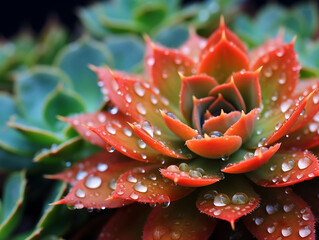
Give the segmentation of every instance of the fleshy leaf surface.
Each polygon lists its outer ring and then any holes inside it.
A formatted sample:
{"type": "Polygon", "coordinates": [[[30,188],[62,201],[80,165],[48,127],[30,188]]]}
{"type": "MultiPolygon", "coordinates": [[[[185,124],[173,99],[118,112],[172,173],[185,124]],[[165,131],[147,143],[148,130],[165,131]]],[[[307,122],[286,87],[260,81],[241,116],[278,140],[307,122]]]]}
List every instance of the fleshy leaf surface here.
{"type": "Polygon", "coordinates": [[[185,198],[175,202],[171,203],[168,207],[164,208],[160,206],[156,207],[150,214],[146,222],[144,229],[143,240],[154,239],[160,239],[167,240],[171,239],[190,240],[204,240],[209,238],[215,227],[217,221],[202,214],[195,208],[193,196],[188,198],[185,198]]]}
{"type": "Polygon", "coordinates": [[[147,48],[146,53],[145,64],[146,72],[153,84],[155,86],[160,90],[161,95],[168,99],[170,104],[177,113],[179,109],[179,94],[181,87],[181,81],[180,77],[178,73],[188,76],[194,74],[196,70],[195,67],[195,63],[188,57],[184,55],[178,51],[176,51],[158,46],[148,40],[147,41],[147,48]]]}
{"type": "Polygon", "coordinates": [[[150,208],[146,206],[139,204],[136,204],[128,206],[119,209],[111,218],[103,228],[97,240],[113,240],[118,238],[122,240],[141,239],[143,232],[143,227],[147,218],[149,211],[150,213],[150,208]],[[125,231],[122,230],[125,229],[125,231]]]}
{"type": "Polygon", "coordinates": [[[203,157],[212,158],[219,158],[228,156],[233,153],[239,149],[242,143],[242,139],[238,136],[230,136],[214,137],[210,137],[207,135],[205,135],[204,138],[197,139],[193,139],[186,141],[186,143],[187,147],[195,153],[203,157]]]}
{"type": "Polygon", "coordinates": [[[20,217],[22,205],[24,199],[25,187],[26,187],[25,172],[20,172],[12,173],[7,180],[6,185],[5,183],[4,191],[1,204],[0,215],[1,216],[0,221],[0,239],[7,239],[14,230],[18,223],[20,217]]]}
{"type": "Polygon", "coordinates": [[[180,110],[186,120],[190,123],[191,123],[192,119],[193,97],[194,96],[199,99],[200,98],[206,97],[212,88],[213,89],[217,84],[217,82],[212,78],[206,75],[193,75],[195,76],[184,77],[186,76],[181,76],[182,86],[181,84],[180,99],[179,103],[180,105],[180,110]]]}
{"type": "Polygon", "coordinates": [[[200,187],[209,185],[219,181],[225,176],[219,172],[220,167],[218,161],[207,161],[207,159],[197,158],[199,159],[192,160],[186,163],[184,162],[180,163],[179,166],[175,165],[171,165],[164,169],[159,170],[163,176],[170,179],[176,183],[182,186],[195,187],[200,187]]]}
{"type": "Polygon", "coordinates": [[[311,179],[319,175],[319,165],[317,157],[309,152],[310,151],[304,150],[306,151],[290,151],[288,152],[280,151],[274,154],[272,158],[268,162],[268,163],[257,169],[247,174],[250,179],[257,184],[266,187],[282,187],[291,185],[311,179]]]}
{"type": "Polygon", "coordinates": [[[275,145],[270,147],[269,149],[264,147],[260,147],[256,149],[254,153],[241,149],[231,155],[227,161],[227,163],[226,167],[221,170],[222,171],[226,173],[230,173],[235,174],[249,172],[257,169],[262,166],[266,164],[269,160],[278,150],[280,146],[280,142],[275,145]]]}
{"type": "Polygon", "coordinates": [[[239,218],[249,213],[254,210],[257,206],[260,198],[250,185],[244,178],[239,177],[235,177],[229,178],[229,177],[225,180],[220,182],[204,188],[200,193],[196,202],[197,208],[202,212],[210,216],[228,221],[231,225],[234,230],[235,227],[235,221],[239,218]]]}
{"type": "Polygon", "coordinates": [[[309,206],[289,188],[285,189],[273,189],[265,188],[260,191],[262,200],[260,207],[244,219],[245,223],[248,228],[258,239],[262,239],[266,238],[271,240],[280,238],[298,240],[304,239],[315,240],[315,234],[313,214],[312,213],[309,206]]]}
{"type": "Polygon", "coordinates": [[[112,196],[113,198],[117,199],[117,198],[134,201],[145,203],[165,203],[177,200],[184,197],[193,191],[195,189],[180,186],[176,186],[173,181],[163,177],[160,173],[159,170],[160,165],[152,165],[145,167],[139,167],[128,171],[121,175],[116,184],[116,188],[112,196]]]}

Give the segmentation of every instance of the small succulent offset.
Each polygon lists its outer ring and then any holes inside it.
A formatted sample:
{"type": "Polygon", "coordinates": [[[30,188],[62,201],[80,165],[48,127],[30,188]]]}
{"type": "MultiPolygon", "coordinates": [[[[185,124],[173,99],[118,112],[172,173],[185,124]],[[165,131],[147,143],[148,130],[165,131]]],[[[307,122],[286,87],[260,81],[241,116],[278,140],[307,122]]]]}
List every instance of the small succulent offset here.
{"type": "Polygon", "coordinates": [[[246,228],[258,239],[315,239],[315,221],[319,219],[318,203],[319,183],[315,177],[319,175],[318,155],[319,133],[319,80],[298,80],[300,67],[294,49],[294,39],[286,45],[280,35],[249,53],[238,37],[227,28],[222,18],[218,29],[206,40],[192,32],[188,40],[178,49],[169,49],[154,43],[146,36],[145,76],[139,76],[110,69],[106,67],[91,67],[97,74],[104,94],[109,98],[104,111],[65,118],[85,139],[106,149],[76,164],[65,171],[48,177],[61,180],[72,185],[70,193],[54,204],[67,204],[79,208],[100,209],[121,207],[106,224],[101,233],[99,239],[153,239],[207,239],[215,234],[217,219],[228,221],[233,229],[246,228]],[[148,203],[152,208],[138,203],[148,203]]]}

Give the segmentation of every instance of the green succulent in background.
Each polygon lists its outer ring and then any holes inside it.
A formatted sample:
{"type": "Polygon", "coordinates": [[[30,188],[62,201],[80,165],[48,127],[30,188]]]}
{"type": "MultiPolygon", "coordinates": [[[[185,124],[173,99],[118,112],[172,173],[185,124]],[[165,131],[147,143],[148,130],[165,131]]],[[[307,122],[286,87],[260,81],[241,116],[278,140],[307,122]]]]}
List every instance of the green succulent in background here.
{"type": "Polygon", "coordinates": [[[18,70],[29,68],[37,64],[52,64],[56,54],[68,41],[69,37],[67,31],[59,24],[55,21],[52,21],[47,24],[42,33],[37,37],[29,31],[25,31],[25,30],[9,41],[3,40],[0,43],[0,90],[11,91],[13,80],[13,73],[18,70]]]}
{"type": "Polygon", "coordinates": [[[294,36],[298,35],[295,45],[295,47],[299,54],[299,60],[302,66],[301,75],[302,78],[313,77],[319,77],[319,41],[318,37],[319,25],[319,10],[318,5],[313,2],[308,2],[304,3],[301,3],[289,9],[276,4],[270,4],[261,9],[254,17],[249,17],[248,15],[244,14],[237,15],[232,23],[234,31],[238,34],[240,38],[244,40],[249,47],[253,48],[259,45],[268,38],[276,36],[281,29],[284,33],[285,39],[290,39],[294,36]]]}
{"type": "Polygon", "coordinates": [[[87,8],[83,8],[79,10],[79,16],[83,24],[89,33],[93,36],[100,39],[111,33],[116,33],[133,32],[139,34],[147,34],[158,40],[157,37],[161,39],[161,35],[166,34],[169,29],[173,30],[177,27],[183,27],[184,31],[188,32],[184,25],[185,23],[193,25],[194,28],[198,29],[207,34],[217,26],[221,13],[225,15],[229,20],[238,10],[244,0],[209,0],[199,3],[194,3],[182,7],[181,0],[156,0],[152,1],[134,0],[111,0],[97,3],[87,8]]]}

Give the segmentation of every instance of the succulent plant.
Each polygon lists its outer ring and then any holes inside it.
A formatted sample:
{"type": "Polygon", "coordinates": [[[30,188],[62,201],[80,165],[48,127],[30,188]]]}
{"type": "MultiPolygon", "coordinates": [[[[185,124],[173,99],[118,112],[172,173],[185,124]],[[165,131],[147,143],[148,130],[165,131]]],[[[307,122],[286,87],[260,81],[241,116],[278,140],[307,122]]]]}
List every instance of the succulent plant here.
{"type": "Polygon", "coordinates": [[[318,5],[314,2],[302,2],[289,9],[277,4],[270,4],[261,9],[254,17],[250,17],[246,14],[237,15],[232,23],[234,31],[251,47],[255,47],[264,42],[267,38],[275,36],[280,30],[284,32],[284,37],[287,39],[291,39],[294,35],[298,36],[295,47],[299,54],[299,60],[303,68],[300,73],[304,77],[318,77],[319,60],[318,56],[319,46],[318,33],[319,29],[318,22],[319,16],[318,5]]]}
{"type": "Polygon", "coordinates": [[[158,0],[146,2],[139,0],[114,0],[97,3],[88,8],[80,9],[79,16],[83,24],[89,32],[89,33],[97,38],[104,38],[107,34],[112,33],[134,32],[140,34],[147,34],[153,36],[159,41],[168,41],[167,38],[171,41],[175,41],[175,44],[180,43],[187,37],[187,28],[185,28],[185,22],[191,23],[195,28],[207,33],[214,29],[218,24],[219,15],[221,12],[229,18],[237,12],[243,1],[237,0],[229,0],[225,1],[217,0],[207,0],[200,3],[194,3],[183,6],[180,0],[158,0]],[[168,34],[174,32],[176,34],[168,34]]]}
{"type": "Polygon", "coordinates": [[[315,177],[319,175],[318,154],[318,140],[319,80],[298,80],[300,67],[294,48],[295,39],[286,45],[281,34],[248,53],[246,47],[221,19],[219,28],[206,40],[192,32],[188,40],[178,49],[170,49],[157,44],[146,38],[145,75],[127,73],[105,67],[90,67],[97,73],[102,91],[108,99],[103,111],[62,118],[69,123],[88,141],[106,149],[79,162],[63,172],[48,177],[52,179],[58,179],[71,185],[71,190],[64,198],[54,203],[70,205],[77,209],[85,208],[92,209],[120,208],[108,221],[99,235],[99,239],[158,239],[207,239],[211,236],[221,239],[218,234],[226,238],[232,232],[230,227],[224,228],[218,219],[228,221],[240,239],[252,238],[249,232],[259,239],[315,239],[315,223],[318,219],[318,181],[315,177]]]}

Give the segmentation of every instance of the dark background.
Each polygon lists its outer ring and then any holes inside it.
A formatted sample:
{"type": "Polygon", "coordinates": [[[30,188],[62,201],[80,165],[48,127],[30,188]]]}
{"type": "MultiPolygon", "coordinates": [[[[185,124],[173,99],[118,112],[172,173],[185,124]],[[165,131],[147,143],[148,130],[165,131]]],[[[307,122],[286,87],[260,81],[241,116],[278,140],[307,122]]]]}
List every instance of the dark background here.
{"type": "MultiPolygon", "coordinates": [[[[3,36],[7,38],[15,34],[24,27],[28,27],[37,32],[41,30],[49,17],[55,17],[70,30],[76,26],[78,22],[76,15],[76,10],[80,7],[86,6],[98,0],[63,0],[65,1],[57,0],[2,0],[0,7],[0,36],[3,36]]],[[[303,0],[279,0],[275,1],[259,0],[248,0],[247,7],[250,11],[254,11],[268,2],[278,2],[287,6],[297,2],[301,2],[303,0]]],[[[195,2],[190,0],[183,0],[183,3],[195,2]]],[[[319,0],[313,0],[318,2],[319,0]]]]}

